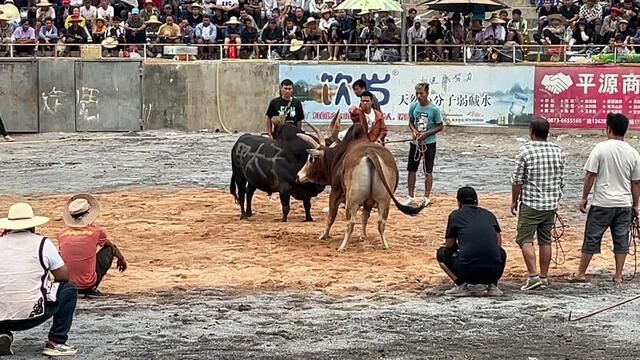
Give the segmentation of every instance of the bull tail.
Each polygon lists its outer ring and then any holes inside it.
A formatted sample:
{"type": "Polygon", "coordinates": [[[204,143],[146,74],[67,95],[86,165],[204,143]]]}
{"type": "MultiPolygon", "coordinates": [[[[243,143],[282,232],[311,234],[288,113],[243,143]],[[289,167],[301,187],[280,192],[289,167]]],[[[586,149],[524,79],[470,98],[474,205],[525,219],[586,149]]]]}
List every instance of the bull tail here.
{"type": "Polygon", "coordinates": [[[393,191],[390,187],[385,176],[379,159],[377,155],[369,152],[367,152],[366,155],[367,159],[373,163],[374,167],[379,175],[385,188],[396,206],[401,212],[407,215],[414,216],[420,213],[425,207],[424,203],[418,207],[413,207],[400,203],[395,196],[393,191]]]}
{"type": "Polygon", "coordinates": [[[236,177],[236,173],[235,169],[232,169],[232,174],[230,184],[230,192],[233,196],[237,205],[238,202],[237,190],[236,177]]]}

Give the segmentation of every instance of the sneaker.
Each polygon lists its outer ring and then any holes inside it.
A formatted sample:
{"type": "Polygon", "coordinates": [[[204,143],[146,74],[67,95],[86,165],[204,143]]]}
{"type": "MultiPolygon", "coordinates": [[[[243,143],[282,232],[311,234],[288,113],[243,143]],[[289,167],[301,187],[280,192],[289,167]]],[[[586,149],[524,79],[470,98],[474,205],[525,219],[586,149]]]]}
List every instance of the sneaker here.
{"type": "Polygon", "coordinates": [[[76,354],[77,350],[75,347],[64,344],[56,344],[55,346],[47,343],[42,353],[44,355],[53,357],[60,356],[71,356],[76,354]]]}
{"type": "Polygon", "coordinates": [[[403,203],[406,206],[416,206],[417,204],[415,197],[407,196],[403,203]]]}
{"type": "Polygon", "coordinates": [[[487,286],[487,296],[498,297],[496,296],[501,296],[503,295],[503,291],[498,288],[497,285],[493,284],[491,284],[487,286]]]}
{"type": "Polygon", "coordinates": [[[464,284],[458,286],[454,286],[454,287],[446,291],[445,290],[445,295],[456,297],[466,297],[471,296],[473,295],[469,288],[468,284],[464,283],[464,284]]]}
{"type": "Polygon", "coordinates": [[[12,343],[13,339],[12,335],[8,334],[0,334],[0,355],[13,355],[13,352],[11,348],[12,343]]]}
{"type": "Polygon", "coordinates": [[[540,288],[547,288],[549,286],[549,282],[548,278],[540,278],[541,284],[540,288]]]}
{"type": "Polygon", "coordinates": [[[423,197],[421,202],[420,205],[426,207],[430,204],[430,199],[431,198],[423,197]]]}
{"type": "Polygon", "coordinates": [[[526,283],[521,288],[522,291],[526,291],[535,289],[539,287],[543,284],[541,280],[538,276],[534,277],[530,277],[528,278],[526,283]]]}
{"type": "Polygon", "coordinates": [[[7,135],[5,136],[4,137],[5,141],[9,142],[13,142],[15,141],[11,136],[7,135]]]}

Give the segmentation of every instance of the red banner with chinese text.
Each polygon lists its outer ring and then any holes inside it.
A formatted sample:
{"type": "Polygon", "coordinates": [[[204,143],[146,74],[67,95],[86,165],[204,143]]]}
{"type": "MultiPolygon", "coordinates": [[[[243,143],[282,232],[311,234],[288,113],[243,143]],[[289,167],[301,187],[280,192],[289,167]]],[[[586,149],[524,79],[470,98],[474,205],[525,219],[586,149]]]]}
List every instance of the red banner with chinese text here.
{"type": "Polygon", "coordinates": [[[615,67],[603,66],[568,66],[564,67],[536,67],[534,81],[534,116],[547,118],[554,128],[605,129],[607,113],[624,113],[629,119],[631,129],[640,129],[640,67],[622,66],[615,67]]]}

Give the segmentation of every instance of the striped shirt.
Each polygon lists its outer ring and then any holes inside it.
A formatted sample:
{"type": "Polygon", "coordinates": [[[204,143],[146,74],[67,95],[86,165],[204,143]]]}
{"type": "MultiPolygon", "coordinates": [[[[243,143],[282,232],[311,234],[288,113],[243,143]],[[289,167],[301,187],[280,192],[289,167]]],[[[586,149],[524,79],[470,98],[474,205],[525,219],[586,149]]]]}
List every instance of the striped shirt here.
{"type": "Polygon", "coordinates": [[[566,160],[566,156],[558,145],[544,141],[530,141],[522,146],[516,158],[516,166],[511,177],[512,184],[517,185],[522,185],[521,203],[533,209],[540,211],[557,210],[564,186],[564,172],[566,160]]]}

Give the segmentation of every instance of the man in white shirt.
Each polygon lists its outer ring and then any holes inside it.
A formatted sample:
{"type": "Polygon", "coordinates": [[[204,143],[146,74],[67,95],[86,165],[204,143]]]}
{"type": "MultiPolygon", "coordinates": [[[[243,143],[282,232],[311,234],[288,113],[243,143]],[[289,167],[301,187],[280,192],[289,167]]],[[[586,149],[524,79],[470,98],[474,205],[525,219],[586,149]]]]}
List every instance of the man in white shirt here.
{"type": "Polygon", "coordinates": [[[84,6],[80,8],[80,12],[81,16],[85,18],[87,22],[86,28],[91,29],[90,23],[91,24],[93,24],[94,19],[97,18],[97,9],[95,6],[91,5],[91,0],[84,0],[84,6]]]}
{"type": "Polygon", "coordinates": [[[69,356],[78,352],[75,348],[66,344],[77,302],[77,289],[69,282],[69,273],[59,253],[51,241],[35,232],[35,228],[49,222],[48,218],[34,215],[33,210],[29,204],[19,202],[10,207],[7,218],[0,219],[0,228],[5,230],[0,239],[0,355],[12,355],[11,345],[13,340],[12,331],[22,331],[37,327],[53,316],[53,321],[43,353],[48,356],[69,356]],[[49,281],[52,275],[53,282],[49,281]]]}
{"type": "Polygon", "coordinates": [[[108,22],[114,15],[114,9],[110,4],[109,0],[101,0],[100,5],[100,6],[97,10],[97,17],[100,18],[106,19],[108,22]]]}
{"type": "Polygon", "coordinates": [[[629,248],[630,226],[633,218],[638,216],[638,200],[640,196],[640,156],[634,148],[623,140],[628,127],[629,121],[625,115],[609,113],[607,117],[607,132],[608,140],[597,144],[592,151],[584,168],[586,173],[584,181],[582,199],[580,203],[580,209],[583,213],[587,213],[588,196],[593,187],[593,197],[586,221],[581,259],[578,271],[573,277],[573,281],[586,281],[586,271],[594,254],[600,253],[602,237],[606,230],[610,228],[613,241],[613,249],[615,257],[615,274],[612,280],[619,285],[623,280],[623,267],[629,248]]]}

